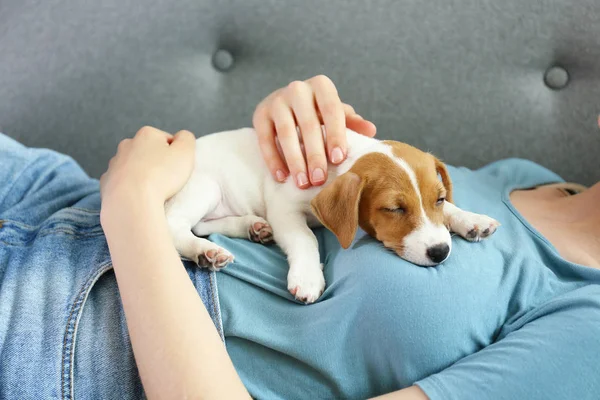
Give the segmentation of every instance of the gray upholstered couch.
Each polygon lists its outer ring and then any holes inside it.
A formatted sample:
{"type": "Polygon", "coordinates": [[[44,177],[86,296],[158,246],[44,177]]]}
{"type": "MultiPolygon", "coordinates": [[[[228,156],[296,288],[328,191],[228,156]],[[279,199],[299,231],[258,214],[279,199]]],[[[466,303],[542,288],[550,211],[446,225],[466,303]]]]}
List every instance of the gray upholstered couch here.
{"type": "Polygon", "coordinates": [[[28,145],[52,148],[73,155],[93,177],[100,175],[120,139],[134,133],[141,125],[152,124],[172,132],[184,128],[199,134],[250,125],[255,104],[270,91],[293,80],[324,73],[338,85],[342,98],[378,125],[379,137],[399,139],[436,153],[451,164],[478,167],[492,160],[513,156],[529,158],[554,170],[565,178],[587,184],[600,179],[600,131],[595,124],[600,107],[600,0],[295,0],[0,0],[0,130],[28,145]]]}

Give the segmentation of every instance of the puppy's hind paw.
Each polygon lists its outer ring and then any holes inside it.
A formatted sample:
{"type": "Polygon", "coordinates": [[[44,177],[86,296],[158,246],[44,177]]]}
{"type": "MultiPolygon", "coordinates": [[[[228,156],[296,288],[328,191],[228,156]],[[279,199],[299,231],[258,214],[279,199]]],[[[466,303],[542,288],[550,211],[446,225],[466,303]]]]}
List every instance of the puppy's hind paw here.
{"type": "Polygon", "coordinates": [[[214,248],[210,248],[205,250],[202,254],[198,256],[198,265],[210,269],[208,270],[217,271],[225,267],[230,263],[234,262],[234,256],[225,249],[216,245],[214,248]]]}
{"type": "Polygon", "coordinates": [[[251,224],[248,231],[248,236],[250,240],[254,242],[263,244],[267,244],[273,241],[273,230],[267,221],[261,219],[251,224]]]}

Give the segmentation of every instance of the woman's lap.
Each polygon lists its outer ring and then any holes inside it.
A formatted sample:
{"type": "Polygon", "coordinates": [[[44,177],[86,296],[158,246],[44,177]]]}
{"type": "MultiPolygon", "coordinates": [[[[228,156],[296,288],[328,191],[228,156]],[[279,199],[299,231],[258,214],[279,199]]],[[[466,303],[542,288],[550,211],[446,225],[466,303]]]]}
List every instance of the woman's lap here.
{"type": "MultiPolygon", "coordinates": [[[[71,158],[48,150],[27,148],[0,134],[0,320],[0,398],[38,398],[141,398],[143,393],[135,365],[108,250],[99,219],[100,199],[97,180],[89,178],[71,158]]],[[[213,276],[186,263],[189,274],[214,319],[218,321],[218,303],[214,297],[213,276]]]]}

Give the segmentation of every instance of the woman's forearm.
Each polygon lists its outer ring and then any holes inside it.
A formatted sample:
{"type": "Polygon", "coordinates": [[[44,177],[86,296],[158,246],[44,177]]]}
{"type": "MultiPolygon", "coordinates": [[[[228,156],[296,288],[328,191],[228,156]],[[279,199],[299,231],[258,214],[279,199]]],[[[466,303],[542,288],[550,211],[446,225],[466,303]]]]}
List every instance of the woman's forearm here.
{"type": "Polygon", "coordinates": [[[125,212],[108,211],[103,214],[103,223],[122,300],[135,357],[144,388],[149,398],[167,399],[196,398],[216,399],[231,398],[250,398],[235,370],[215,327],[207,311],[193,285],[173,245],[162,207],[146,207],[141,204],[125,212]]]}
{"type": "Polygon", "coordinates": [[[429,400],[428,396],[417,386],[415,385],[395,392],[390,393],[371,399],[372,400],[429,400]]]}

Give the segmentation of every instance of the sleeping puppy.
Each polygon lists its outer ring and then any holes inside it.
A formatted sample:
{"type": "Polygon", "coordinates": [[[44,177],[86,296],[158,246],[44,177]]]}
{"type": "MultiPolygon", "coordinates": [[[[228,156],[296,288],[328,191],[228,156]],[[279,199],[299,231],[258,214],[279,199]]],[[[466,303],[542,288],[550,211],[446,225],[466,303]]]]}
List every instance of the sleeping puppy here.
{"type": "Polygon", "coordinates": [[[404,259],[420,266],[434,266],[444,261],[451,252],[450,230],[470,241],[478,241],[493,234],[500,223],[489,217],[461,210],[452,203],[452,185],[446,166],[435,157],[404,143],[368,138],[347,129],[348,151],[346,160],[337,166],[330,164],[328,178],[322,186],[300,190],[290,178],[284,183],[275,182],[261,157],[254,129],[244,128],[204,136],[197,139],[195,168],[190,179],[180,192],[166,202],[165,209],[174,244],[180,255],[212,270],[222,269],[235,258],[227,250],[202,237],[214,233],[236,238],[246,238],[261,243],[276,242],[287,256],[289,265],[288,289],[300,302],[311,303],[318,299],[325,287],[317,240],[311,229],[322,225],[334,233],[344,250],[350,246],[359,227],[404,259]]]}

